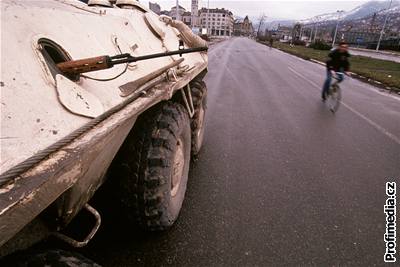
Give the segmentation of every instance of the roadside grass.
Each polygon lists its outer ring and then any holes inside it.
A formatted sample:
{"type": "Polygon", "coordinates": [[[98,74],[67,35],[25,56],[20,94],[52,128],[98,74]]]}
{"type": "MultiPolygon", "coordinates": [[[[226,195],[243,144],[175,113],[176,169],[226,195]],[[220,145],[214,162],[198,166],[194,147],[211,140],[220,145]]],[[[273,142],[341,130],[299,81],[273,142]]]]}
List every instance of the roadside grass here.
{"type": "MultiPolygon", "coordinates": [[[[358,74],[363,76],[380,82],[387,86],[391,87],[395,87],[395,90],[400,90],[400,63],[389,61],[371,58],[363,56],[352,56],[350,59],[351,67],[351,71],[358,74]]],[[[314,49],[301,46],[294,46],[292,47],[288,44],[278,42],[274,42],[274,47],[282,50],[291,54],[298,56],[307,60],[313,59],[324,62],[327,60],[329,51],[316,50],[314,49]]]]}

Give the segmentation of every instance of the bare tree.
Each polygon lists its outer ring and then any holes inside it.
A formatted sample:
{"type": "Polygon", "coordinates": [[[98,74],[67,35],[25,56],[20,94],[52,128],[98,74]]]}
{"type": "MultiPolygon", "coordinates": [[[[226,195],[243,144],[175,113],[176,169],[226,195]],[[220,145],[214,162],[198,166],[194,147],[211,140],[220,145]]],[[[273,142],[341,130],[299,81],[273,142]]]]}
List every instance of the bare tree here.
{"type": "Polygon", "coordinates": [[[266,18],[266,17],[265,13],[262,13],[259,18],[259,22],[257,32],[257,38],[261,37],[260,36],[260,31],[263,25],[266,18]]]}

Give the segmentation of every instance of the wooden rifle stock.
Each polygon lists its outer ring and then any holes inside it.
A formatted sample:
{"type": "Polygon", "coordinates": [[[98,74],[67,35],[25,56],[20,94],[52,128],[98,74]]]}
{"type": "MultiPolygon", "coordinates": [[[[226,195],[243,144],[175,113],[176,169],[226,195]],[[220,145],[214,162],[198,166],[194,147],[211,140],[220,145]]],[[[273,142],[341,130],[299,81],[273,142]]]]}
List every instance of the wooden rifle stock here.
{"type": "Polygon", "coordinates": [[[112,67],[113,65],[110,57],[108,56],[98,56],[100,57],[96,57],[64,62],[57,64],[57,66],[61,73],[65,74],[66,75],[74,75],[82,73],[90,72],[95,71],[107,69],[112,67]]]}

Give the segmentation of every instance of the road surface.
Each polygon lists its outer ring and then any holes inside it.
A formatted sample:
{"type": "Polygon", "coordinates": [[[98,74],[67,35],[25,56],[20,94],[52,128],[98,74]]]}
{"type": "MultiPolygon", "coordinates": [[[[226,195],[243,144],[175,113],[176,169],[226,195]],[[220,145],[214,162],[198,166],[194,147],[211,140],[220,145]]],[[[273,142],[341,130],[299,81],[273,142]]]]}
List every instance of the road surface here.
{"type": "Polygon", "coordinates": [[[400,55],[396,55],[387,53],[382,53],[376,52],[373,50],[362,50],[350,49],[350,54],[354,55],[358,55],[362,56],[371,57],[373,58],[385,60],[392,61],[400,63],[400,55]]]}
{"type": "Polygon", "coordinates": [[[370,266],[383,264],[385,221],[383,209],[385,201],[385,182],[400,181],[400,100],[381,93],[371,86],[349,78],[342,85],[344,104],[335,116],[321,103],[319,88],[323,82],[325,71],[323,67],[242,38],[238,38],[215,45],[210,52],[210,71],[206,78],[209,89],[206,137],[203,151],[191,170],[187,194],[179,220],[168,233],[145,235],[139,231],[125,232],[117,225],[117,218],[113,218],[83,252],[87,256],[106,266],[295,266],[302,265],[331,266],[346,265],[370,266]]]}

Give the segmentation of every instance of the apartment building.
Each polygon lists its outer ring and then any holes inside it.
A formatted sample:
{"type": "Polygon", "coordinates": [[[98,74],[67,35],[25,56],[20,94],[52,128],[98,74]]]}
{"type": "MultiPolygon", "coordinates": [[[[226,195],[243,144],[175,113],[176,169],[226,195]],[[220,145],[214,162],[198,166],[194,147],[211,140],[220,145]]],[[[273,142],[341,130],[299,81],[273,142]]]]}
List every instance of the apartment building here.
{"type": "Polygon", "coordinates": [[[220,8],[211,9],[203,8],[199,10],[200,24],[201,28],[207,29],[208,34],[214,36],[232,36],[233,32],[234,20],[232,12],[228,10],[223,8],[219,9],[220,8]]]}

